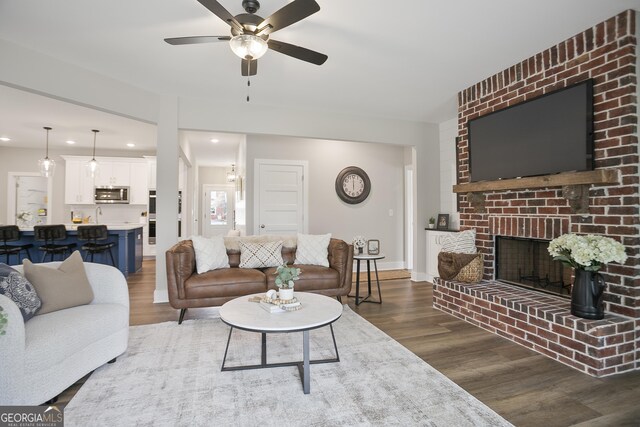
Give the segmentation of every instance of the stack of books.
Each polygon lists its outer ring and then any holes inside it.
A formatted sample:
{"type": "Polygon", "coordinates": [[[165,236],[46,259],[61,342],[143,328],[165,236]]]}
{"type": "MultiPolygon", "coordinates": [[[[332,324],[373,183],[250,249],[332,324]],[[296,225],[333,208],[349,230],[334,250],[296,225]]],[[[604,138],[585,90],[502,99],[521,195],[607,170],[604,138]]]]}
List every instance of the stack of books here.
{"type": "Polygon", "coordinates": [[[288,311],[295,311],[300,307],[301,303],[297,301],[289,303],[283,303],[278,305],[265,302],[262,301],[258,304],[265,310],[270,313],[280,313],[288,311]]]}

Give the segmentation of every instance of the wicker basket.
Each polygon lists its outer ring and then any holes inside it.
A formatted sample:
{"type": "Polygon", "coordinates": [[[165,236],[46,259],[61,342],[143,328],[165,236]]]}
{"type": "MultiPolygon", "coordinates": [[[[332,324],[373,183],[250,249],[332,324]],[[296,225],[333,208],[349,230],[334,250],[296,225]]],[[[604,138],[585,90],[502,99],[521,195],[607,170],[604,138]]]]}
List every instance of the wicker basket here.
{"type": "Polygon", "coordinates": [[[473,260],[461,269],[459,273],[455,276],[454,281],[469,283],[476,283],[481,281],[483,277],[483,272],[484,268],[483,257],[480,252],[473,260]]]}

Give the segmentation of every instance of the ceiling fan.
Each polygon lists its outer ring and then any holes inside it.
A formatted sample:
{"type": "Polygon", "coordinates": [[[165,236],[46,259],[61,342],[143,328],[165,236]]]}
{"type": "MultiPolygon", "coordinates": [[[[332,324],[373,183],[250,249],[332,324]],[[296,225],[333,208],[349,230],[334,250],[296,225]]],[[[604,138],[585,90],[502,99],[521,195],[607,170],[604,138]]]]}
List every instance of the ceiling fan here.
{"type": "Polygon", "coordinates": [[[315,0],[295,0],[280,9],[265,19],[255,14],[261,6],[257,0],[243,0],[242,5],[246,12],[233,17],[217,0],[197,0],[201,4],[231,27],[231,36],[196,36],[169,38],[163,40],[172,45],[195,44],[228,41],[233,52],[242,59],[241,72],[243,76],[257,75],[257,60],[269,49],[317,65],[321,65],[328,59],[327,55],[302,47],[271,39],[270,34],[293,24],[319,11],[320,7],[315,0]]]}

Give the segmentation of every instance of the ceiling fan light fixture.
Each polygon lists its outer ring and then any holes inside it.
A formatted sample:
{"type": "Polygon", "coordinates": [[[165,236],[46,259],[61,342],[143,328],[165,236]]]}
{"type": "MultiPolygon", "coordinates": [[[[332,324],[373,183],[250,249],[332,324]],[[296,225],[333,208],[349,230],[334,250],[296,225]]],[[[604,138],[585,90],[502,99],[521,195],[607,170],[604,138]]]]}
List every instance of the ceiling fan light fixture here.
{"type": "Polygon", "coordinates": [[[266,41],[260,37],[252,34],[240,34],[242,35],[237,35],[231,38],[230,43],[231,50],[239,57],[242,59],[247,59],[254,60],[258,59],[264,55],[268,49],[268,45],[266,41]]]}

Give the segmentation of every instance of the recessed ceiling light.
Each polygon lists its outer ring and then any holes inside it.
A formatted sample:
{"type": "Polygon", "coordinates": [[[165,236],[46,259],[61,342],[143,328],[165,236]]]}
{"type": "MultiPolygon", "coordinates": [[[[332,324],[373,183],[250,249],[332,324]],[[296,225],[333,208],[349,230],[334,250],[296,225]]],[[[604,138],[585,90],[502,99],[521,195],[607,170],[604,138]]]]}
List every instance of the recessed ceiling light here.
{"type": "Polygon", "coordinates": [[[215,144],[219,142],[219,139],[214,139],[216,138],[210,140],[210,141],[215,144]]]}
{"type": "Polygon", "coordinates": [[[11,140],[10,138],[6,137],[0,137],[0,141],[7,142],[11,140]]]}
{"type": "Polygon", "coordinates": [[[70,145],[72,145],[76,143],[75,141],[71,140],[67,140],[66,143],[70,145]]]}
{"type": "Polygon", "coordinates": [[[133,143],[127,143],[127,145],[126,143],[127,147],[135,147],[135,144],[133,143]]]}

